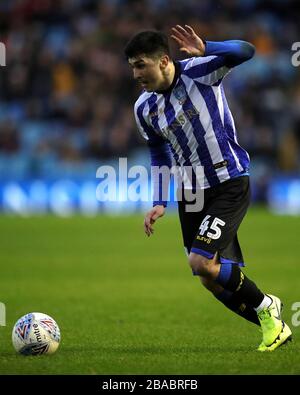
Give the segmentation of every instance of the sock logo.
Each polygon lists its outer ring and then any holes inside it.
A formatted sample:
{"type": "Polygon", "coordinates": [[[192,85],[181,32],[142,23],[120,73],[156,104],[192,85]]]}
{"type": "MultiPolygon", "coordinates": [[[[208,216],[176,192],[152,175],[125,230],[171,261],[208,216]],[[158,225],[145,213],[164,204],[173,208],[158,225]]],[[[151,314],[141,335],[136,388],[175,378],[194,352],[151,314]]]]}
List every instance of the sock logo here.
{"type": "Polygon", "coordinates": [[[240,281],[238,286],[236,290],[234,291],[237,292],[240,290],[240,289],[244,281],[244,276],[243,272],[240,272],[240,281]]]}

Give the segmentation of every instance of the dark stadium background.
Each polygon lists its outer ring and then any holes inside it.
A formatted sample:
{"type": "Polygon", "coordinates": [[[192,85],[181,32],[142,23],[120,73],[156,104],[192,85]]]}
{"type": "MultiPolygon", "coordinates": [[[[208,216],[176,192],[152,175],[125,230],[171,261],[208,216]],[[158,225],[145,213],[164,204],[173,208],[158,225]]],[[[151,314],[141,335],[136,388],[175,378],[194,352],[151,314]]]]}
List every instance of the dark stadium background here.
{"type": "MultiPolygon", "coordinates": [[[[240,143],[249,151],[252,160],[251,171],[254,202],[267,203],[280,212],[300,213],[299,154],[300,128],[300,68],[292,65],[292,43],[300,41],[299,6],[297,1],[224,0],[218,1],[201,0],[173,1],[158,0],[130,1],[63,0],[57,1],[13,0],[0,3],[0,41],[6,45],[6,67],[0,68],[0,209],[5,212],[30,213],[51,211],[61,215],[78,211],[89,214],[106,211],[114,211],[114,207],[98,205],[92,192],[97,184],[96,169],[103,164],[117,165],[119,157],[127,157],[130,164],[142,164],[149,166],[148,152],[135,127],[133,116],[133,104],[139,93],[123,55],[123,48],[128,39],[138,31],[150,28],[162,29],[168,34],[174,24],[191,24],[204,40],[241,39],[251,41],[256,47],[255,58],[234,70],[225,80],[227,96],[234,116],[240,143]]],[[[183,57],[170,40],[173,57],[183,57]]],[[[121,210],[128,209],[124,203],[121,210]]]]}

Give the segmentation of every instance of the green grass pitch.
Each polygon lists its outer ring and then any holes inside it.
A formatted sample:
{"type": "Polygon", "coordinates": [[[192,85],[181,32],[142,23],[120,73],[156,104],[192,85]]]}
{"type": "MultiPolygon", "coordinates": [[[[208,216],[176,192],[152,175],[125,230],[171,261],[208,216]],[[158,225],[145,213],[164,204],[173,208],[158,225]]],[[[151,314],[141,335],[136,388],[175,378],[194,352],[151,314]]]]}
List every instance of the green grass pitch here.
{"type": "MultiPolygon", "coordinates": [[[[147,238],[142,231],[143,215],[117,217],[99,216],[95,218],[74,217],[70,218],[42,217],[24,218],[0,216],[0,260],[1,264],[0,287],[0,301],[6,304],[6,327],[0,327],[0,374],[288,374],[300,374],[300,326],[291,326],[295,338],[291,344],[272,353],[260,353],[255,350],[262,337],[257,327],[228,311],[203,288],[198,278],[192,276],[183,249],[177,215],[168,214],[156,224],[154,236],[147,238]],[[58,352],[51,356],[25,357],[16,354],[11,344],[11,331],[16,319],[32,310],[52,315],[61,328],[62,339],[58,352]]],[[[285,306],[283,316],[290,326],[293,318],[292,304],[300,300],[299,283],[299,238],[300,218],[273,215],[261,209],[251,209],[241,225],[239,236],[247,265],[244,272],[264,291],[281,296],[285,306]]]]}

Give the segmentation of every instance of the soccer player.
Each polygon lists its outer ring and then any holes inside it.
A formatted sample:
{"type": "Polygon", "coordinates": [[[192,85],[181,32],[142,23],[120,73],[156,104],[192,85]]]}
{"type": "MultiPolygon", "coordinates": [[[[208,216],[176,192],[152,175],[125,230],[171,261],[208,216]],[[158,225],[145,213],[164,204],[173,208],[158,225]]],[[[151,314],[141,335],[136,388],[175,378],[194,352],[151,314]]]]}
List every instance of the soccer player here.
{"type": "MultiPolygon", "coordinates": [[[[244,266],[243,257],[237,236],[237,231],[247,210],[250,198],[249,179],[249,155],[238,143],[233,119],[226,100],[222,84],[223,78],[235,67],[253,57],[255,49],[250,43],[238,40],[231,40],[222,42],[204,41],[196,34],[192,27],[176,25],[172,30],[172,37],[189,58],[179,61],[173,61],[170,56],[167,36],[159,31],[146,31],[136,34],[128,43],[125,49],[125,55],[133,71],[133,76],[141,85],[143,90],[135,104],[134,111],[137,125],[140,132],[147,141],[150,152],[152,169],[155,166],[171,168],[173,159],[178,167],[203,167],[203,180],[196,185],[192,175],[192,189],[196,194],[204,191],[203,208],[194,213],[186,209],[191,200],[184,195],[178,202],[178,209],[184,244],[193,274],[200,277],[202,284],[227,307],[246,319],[261,326],[263,337],[258,351],[272,351],[293,338],[291,330],[281,317],[282,303],[278,297],[264,293],[242,272],[240,267],[244,266]]],[[[146,215],[144,222],[145,233],[149,236],[154,232],[153,224],[164,215],[167,202],[163,195],[164,183],[158,173],[154,172],[152,178],[155,199],[152,208],[146,215]]]]}

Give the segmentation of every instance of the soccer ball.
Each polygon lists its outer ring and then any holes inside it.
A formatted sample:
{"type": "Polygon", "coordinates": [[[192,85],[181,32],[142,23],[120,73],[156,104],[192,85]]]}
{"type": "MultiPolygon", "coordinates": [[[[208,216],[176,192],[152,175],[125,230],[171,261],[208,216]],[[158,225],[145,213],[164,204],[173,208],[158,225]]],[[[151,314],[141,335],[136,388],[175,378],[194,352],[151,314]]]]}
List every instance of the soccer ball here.
{"type": "Polygon", "coordinates": [[[14,326],[12,333],[12,342],[15,349],[18,353],[25,355],[30,355],[53,354],[58,348],[60,341],[60,330],[53,318],[43,313],[33,312],[34,313],[29,313],[21,317],[14,326]]]}

